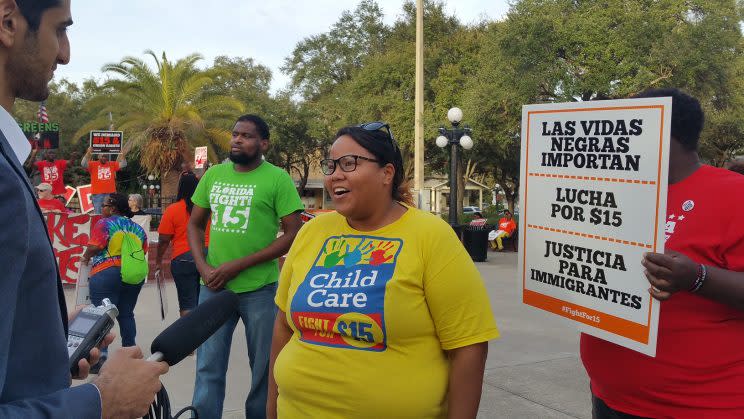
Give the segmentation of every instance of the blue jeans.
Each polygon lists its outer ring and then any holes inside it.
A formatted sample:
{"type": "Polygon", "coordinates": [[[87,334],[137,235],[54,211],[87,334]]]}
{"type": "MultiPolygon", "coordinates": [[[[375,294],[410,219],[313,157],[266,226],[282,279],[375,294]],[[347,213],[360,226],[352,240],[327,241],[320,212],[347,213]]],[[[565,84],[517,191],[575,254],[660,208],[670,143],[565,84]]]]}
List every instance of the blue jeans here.
{"type": "MultiPolygon", "coordinates": [[[[233,333],[239,318],[242,319],[245,329],[250,368],[252,373],[251,387],[245,402],[245,415],[246,419],[265,418],[268,387],[268,370],[274,321],[276,310],[274,300],[277,284],[273,283],[252,292],[239,293],[239,307],[237,312],[197,350],[195,390],[192,403],[201,418],[217,419],[222,417],[228,363],[233,333]]],[[[200,286],[199,303],[203,302],[216,292],[204,286],[200,286]]]]}
{"type": "Polygon", "coordinates": [[[199,285],[200,275],[195,264],[192,253],[190,251],[175,257],[171,262],[171,270],[177,290],[179,306],[180,311],[186,311],[194,309],[198,303],[200,283],[199,285]]]}
{"type": "Polygon", "coordinates": [[[137,285],[127,284],[122,281],[120,267],[110,267],[92,276],[89,281],[89,286],[91,301],[96,306],[101,305],[104,298],[108,298],[118,308],[119,312],[117,319],[120,329],[122,345],[123,347],[135,345],[136,325],[133,312],[143,283],[137,285]]]}
{"type": "Polygon", "coordinates": [[[101,214],[102,212],[102,207],[105,200],[105,198],[110,194],[92,194],[91,196],[91,200],[94,207],[93,213],[96,214],[101,214]]]}

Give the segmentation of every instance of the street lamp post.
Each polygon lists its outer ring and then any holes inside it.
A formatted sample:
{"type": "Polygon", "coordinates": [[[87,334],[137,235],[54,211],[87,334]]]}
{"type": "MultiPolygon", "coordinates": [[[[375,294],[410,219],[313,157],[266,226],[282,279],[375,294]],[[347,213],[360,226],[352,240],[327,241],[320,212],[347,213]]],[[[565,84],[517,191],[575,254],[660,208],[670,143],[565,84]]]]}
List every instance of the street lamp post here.
{"type": "Polygon", "coordinates": [[[150,174],[146,178],[142,180],[142,188],[146,195],[148,199],[149,207],[153,207],[153,202],[156,195],[160,193],[160,180],[155,177],[154,175],[150,174]]]}
{"type": "Polygon", "coordinates": [[[473,141],[469,134],[471,133],[471,129],[466,126],[460,127],[463,114],[461,109],[454,107],[448,111],[447,116],[452,125],[452,129],[447,129],[443,127],[439,128],[440,136],[435,140],[438,147],[443,148],[449,145],[451,146],[450,177],[450,197],[448,221],[453,227],[458,224],[457,211],[457,197],[458,193],[457,189],[458,149],[458,145],[469,151],[473,146],[473,141]]]}

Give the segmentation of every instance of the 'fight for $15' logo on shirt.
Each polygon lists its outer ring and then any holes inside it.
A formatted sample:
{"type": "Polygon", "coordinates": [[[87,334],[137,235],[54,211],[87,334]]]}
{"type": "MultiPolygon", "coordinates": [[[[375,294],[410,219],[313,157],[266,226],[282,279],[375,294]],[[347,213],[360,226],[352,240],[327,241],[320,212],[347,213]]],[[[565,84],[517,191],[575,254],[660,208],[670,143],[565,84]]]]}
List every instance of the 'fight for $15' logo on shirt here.
{"type": "Polygon", "coordinates": [[[383,351],[387,348],[384,308],[386,286],[392,277],[403,244],[401,240],[366,236],[331,236],[324,243],[313,265],[295,293],[291,305],[292,321],[300,332],[302,341],[312,344],[351,349],[383,351]]]}

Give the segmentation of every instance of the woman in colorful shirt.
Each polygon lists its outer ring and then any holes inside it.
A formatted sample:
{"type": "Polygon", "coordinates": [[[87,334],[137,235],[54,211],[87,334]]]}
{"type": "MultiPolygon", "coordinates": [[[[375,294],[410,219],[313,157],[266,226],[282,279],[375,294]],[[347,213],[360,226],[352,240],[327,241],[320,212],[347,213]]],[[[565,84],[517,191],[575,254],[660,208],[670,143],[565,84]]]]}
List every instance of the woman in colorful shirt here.
{"type": "Polygon", "coordinates": [[[438,217],[413,207],[404,177],[402,157],[386,123],[371,123],[340,129],[330,151],[330,158],[321,161],[326,187],[338,211],[312,219],[299,231],[283,267],[275,300],[278,308],[272,343],[268,407],[268,417],[377,418],[443,418],[452,415],[475,418],[479,405],[488,340],[499,336],[482,279],[451,227],[438,217]]]}
{"type": "Polygon", "coordinates": [[[141,226],[131,220],[131,211],[128,204],[128,199],[125,195],[114,193],[105,198],[102,208],[103,219],[99,220],[92,229],[88,245],[81,262],[86,264],[90,260],[91,268],[89,283],[91,302],[96,305],[100,305],[103,299],[107,298],[118,307],[119,313],[117,319],[120,329],[122,346],[135,346],[136,326],[133,312],[143,283],[135,285],[124,283],[121,276],[121,264],[122,244],[125,234],[141,246],[144,252],[147,253],[147,242],[145,232],[141,226]]]}

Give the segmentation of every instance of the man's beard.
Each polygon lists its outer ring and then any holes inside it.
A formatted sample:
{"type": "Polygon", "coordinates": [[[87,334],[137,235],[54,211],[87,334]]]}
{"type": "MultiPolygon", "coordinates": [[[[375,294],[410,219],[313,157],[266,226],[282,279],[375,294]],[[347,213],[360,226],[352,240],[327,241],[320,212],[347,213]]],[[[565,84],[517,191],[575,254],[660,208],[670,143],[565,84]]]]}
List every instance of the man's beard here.
{"type": "Polygon", "coordinates": [[[37,58],[39,48],[37,34],[30,33],[25,36],[24,42],[22,56],[14,57],[6,64],[6,71],[12,78],[15,84],[13,87],[16,97],[30,101],[42,101],[47,99],[50,93],[44,70],[40,70],[37,58]]]}
{"type": "Polygon", "coordinates": [[[242,165],[249,165],[255,162],[260,159],[260,154],[256,153],[252,155],[248,155],[243,153],[237,153],[231,152],[229,155],[229,159],[234,163],[242,165]]]}

